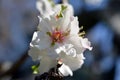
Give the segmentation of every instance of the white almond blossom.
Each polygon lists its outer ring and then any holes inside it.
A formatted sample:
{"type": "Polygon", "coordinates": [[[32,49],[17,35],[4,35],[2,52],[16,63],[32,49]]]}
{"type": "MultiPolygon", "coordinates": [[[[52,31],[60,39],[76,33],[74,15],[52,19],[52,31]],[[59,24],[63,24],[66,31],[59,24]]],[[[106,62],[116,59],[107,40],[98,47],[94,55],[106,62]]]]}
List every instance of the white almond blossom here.
{"type": "MultiPolygon", "coordinates": [[[[42,17],[48,17],[53,14],[58,14],[59,13],[61,9],[61,4],[57,4],[56,3],[53,7],[51,3],[53,2],[51,0],[51,2],[48,0],[37,0],[36,5],[36,7],[40,14],[39,16],[42,17]]],[[[63,5],[67,7],[67,12],[68,10],[70,15],[74,15],[74,11],[73,8],[71,4],[69,4],[67,0],[63,0],[63,4],[62,5],[63,5]]],[[[53,3],[54,5],[54,2],[53,3]]]]}
{"type": "Polygon", "coordinates": [[[52,7],[52,6],[48,0],[37,0],[36,2],[36,6],[37,10],[41,13],[40,14],[39,16],[46,17],[50,17],[48,16],[54,13],[52,7]]]}
{"type": "Polygon", "coordinates": [[[80,30],[78,22],[78,18],[73,16],[74,15],[69,13],[72,12],[68,9],[65,9],[62,13],[63,16],[61,17],[59,17],[56,13],[49,16],[49,19],[48,17],[42,18],[38,18],[40,19],[38,27],[38,31],[34,32],[32,42],[31,40],[29,54],[32,58],[34,60],[40,60],[40,68],[39,66],[40,72],[41,74],[47,71],[51,68],[55,66],[57,64],[57,60],[61,58],[64,64],[64,68],[60,68],[60,72],[61,70],[64,76],[72,75],[71,70],[74,71],[80,68],[84,62],[85,57],[84,59],[83,52],[87,49],[92,50],[92,47],[90,47],[91,45],[87,38],[83,38],[79,36],[79,30],[80,30]],[[63,70],[65,70],[66,69],[65,73],[63,70]]]}
{"type": "MultiPolygon", "coordinates": [[[[67,2],[69,1],[63,0],[64,1],[62,5],[66,6],[67,8],[66,12],[67,11],[69,11],[69,13],[70,15],[74,15],[74,11],[72,5],[67,2]]],[[[56,14],[57,13],[61,10],[61,4],[58,4],[54,6],[53,10],[56,14]]]]}

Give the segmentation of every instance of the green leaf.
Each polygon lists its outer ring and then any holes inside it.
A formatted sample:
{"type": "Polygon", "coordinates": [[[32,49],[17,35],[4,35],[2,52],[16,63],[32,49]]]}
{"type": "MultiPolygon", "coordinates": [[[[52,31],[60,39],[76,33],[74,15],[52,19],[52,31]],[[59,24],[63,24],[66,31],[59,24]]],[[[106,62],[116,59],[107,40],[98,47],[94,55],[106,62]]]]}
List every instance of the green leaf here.
{"type": "Polygon", "coordinates": [[[60,12],[59,17],[63,17],[63,14],[61,13],[60,12]]]}
{"type": "Polygon", "coordinates": [[[55,43],[54,40],[51,44],[52,48],[55,44],[55,43]]]}
{"type": "Polygon", "coordinates": [[[64,5],[61,5],[61,9],[59,13],[58,13],[56,17],[58,18],[62,18],[63,16],[63,14],[64,10],[68,7],[64,5]]]}
{"type": "Polygon", "coordinates": [[[51,32],[46,32],[47,35],[51,36],[52,35],[51,32]]]}
{"type": "Polygon", "coordinates": [[[33,71],[33,74],[38,74],[39,72],[39,70],[37,69],[33,71]]]}
{"type": "Polygon", "coordinates": [[[62,18],[63,16],[64,15],[60,12],[57,16],[57,18],[62,18]]]}
{"type": "Polygon", "coordinates": [[[31,67],[33,72],[33,74],[38,74],[39,72],[39,68],[38,70],[39,66],[39,63],[38,65],[34,65],[31,67]]]}
{"type": "Polygon", "coordinates": [[[62,5],[61,6],[61,12],[63,12],[67,7],[68,6],[62,5]]]}

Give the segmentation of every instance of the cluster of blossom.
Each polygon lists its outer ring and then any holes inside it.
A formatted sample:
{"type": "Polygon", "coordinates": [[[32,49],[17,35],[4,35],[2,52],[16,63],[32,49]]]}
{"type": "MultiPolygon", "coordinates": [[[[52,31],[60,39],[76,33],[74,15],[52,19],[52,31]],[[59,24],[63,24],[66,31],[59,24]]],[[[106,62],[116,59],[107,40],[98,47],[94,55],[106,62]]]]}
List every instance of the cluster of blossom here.
{"type": "Polygon", "coordinates": [[[84,62],[85,57],[84,59],[83,52],[87,49],[92,50],[91,44],[88,40],[87,38],[83,38],[80,34],[79,30],[80,30],[79,26],[78,19],[77,17],[74,17],[74,13],[73,8],[67,1],[68,0],[64,0],[63,4],[57,4],[51,5],[51,2],[50,2],[46,0],[39,0],[37,3],[37,8],[40,12],[40,15],[38,16],[39,20],[39,23],[38,28],[36,32],[34,32],[32,40],[30,44],[30,47],[29,54],[32,58],[34,61],[39,60],[40,60],[40,66],[38,67],[41,74],[48,71],[50,69],[58,64],[58,62],[62,62],[62,66],[58,69],[60,73],[64,76],[73,75],[73,72],[71,71],[74,71],[80,68],[84,62]]]}

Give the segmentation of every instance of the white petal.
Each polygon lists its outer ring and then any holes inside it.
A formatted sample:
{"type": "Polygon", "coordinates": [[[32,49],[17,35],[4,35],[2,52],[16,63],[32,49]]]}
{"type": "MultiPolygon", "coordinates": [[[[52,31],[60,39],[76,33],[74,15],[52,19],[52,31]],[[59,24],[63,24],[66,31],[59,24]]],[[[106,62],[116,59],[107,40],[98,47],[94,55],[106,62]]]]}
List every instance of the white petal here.
{"type": "Polygon", "coordinates": [[[84,63],[84,59],[85,59],[83,55],[84,54],[77,54],[77,56],[75,57],[69,56],[64,53],[60,53],[59,56],[61,60],[62,58],[63,63],[64,63],[69,66],[72,71],[74,71],[80,68],[81,68],[82,64],[84,63]]]}
{"type": "MultiPolygon", "coordinates": [[[[28,54],[32,57],[33,61],[40,60],[40,64],[39,68],[40,74],[45,73],[43,72],[48,72],[49,70],[57,65],[57,62],[55,57],[53,57],[55,54],[53,56],[53,52],[51,55],[52,55],[52,58],[49,54],[52,52],[47,53],[49,52],[46,50],[39,50],[39,49],[35,47],[31,47],[28,54]]],[[[52,50],[51,49],[51,51],[52,51],[52,50]]]]}
{"type": "Polygon", "coordinates": [[[49,57],[56,59],[58,56],[58,54],[56,52],[54,47],[51,47],[45,50],[47,51],[49,57]]]}
{"type": "Polygon", "coordinates": [[[72,44],[64,44],[62,47],[62,51],[66,53],[66,55],[68,55],[74,57],[76,56],[76,50],[74,49],[72,44]]]}
{"type": "Polygon", "coordinates": [[[33,48],[34,45],[34,47],[38,47],[40,50],[45,49],[49,47],[50,47],[51,41],[50,43],[50,39],[48,35],[43,33],[43,32],[38,31],[34,33],[33,38],[30,44],[33,48]]]}
{"type": "Polygon", "coordinates": [[[69,67],[70,66],[68,66],[64,64],[61,64],[63,65],[59,68],[57,69],[61,72],[59,73],[62,73],[62,75],[67,76],[69,76],[67,75],[73,76],[73,73],[69,67]]]}
{"type": "Polygon", "coordinates": [[[70,34],[78,34],[80,29],[79,30],[78,18],[77,17],[73,17],[73,19],[69,25],[70,27],[70,34]]]}
{"type": "Polygon", "coordinates": [[[42,8],[43,6],[41,1],[37,1],[36,3],[36,7],[41,14],[43,14],[43,9],[42,8]]]}
{"type": "Polygon", "coordinates": [[[55,49],[55,51],[57,54],[61,53],[62,50],[63,52],[63,48],[61,47],[57,47],[59,48],[55,49]]]}
{"type": "Polygon", "coordinates": [[[49,1],[48,3],[48,0],[37,0],[36,5],[36,7],[40,13],[40,16],[45,17],[49,17],[49,15],[53,14],[52,7],[49,1]]]}
{"type": "Polygon", "coordinates": [[[56,16],[61,10],[61,4],[56,4],[53,10],[54,10],[56,16]]]}
{"type": "Polygon", "coordinates": [[[74,10],[71,4],[65,3],[63,4],[68,7],[66,8],[71,12],[69,14],[72,16],[74,16],[74,10]]]}
{"type": "Polygon", "coordinates": [[[86,59],[85,58],[82,52],[81,54],[77,54],[77,57],[81,59],[82,60],[86,59]]]}
{"type": "Polygon", "coordinates": [[[69,26],[70,20],[70,19],[72,15],[71,15],[69,10],[64,10],[66,11],[62,14],[64,15],[61,22],[61,29],[64,31],[68,29],[69,28],[68,24],[69,26]]]}
{"type": "Polygon", "coordinates": [[[66,54],[67,55],[75,57],[76,55],[76,50],[74,49],[72,44],[66,44],[62,45],[55,49],[56,53],[59,54],[62,52],[65,52],[66,54]]]}
{"type": "Polygon", "coordinates": [[[52,29],[58,27],[60,27],[60,19],[57,20],[56,17],[55,13],[54,15],[51,15],[50,18],[50,22],[49,22],[51,26],[52,29]]]}
{"type": "Polygon", "coordinates": [[[40,67],[39,68],[40,74],[43,74],[44,72],[48,72],[49,70],[57,65],[57,63],[56,59],[54,59],[48,56],[46,56],[42,58],[40,62],[40,67]]]}
{"type": "Polygon", "coordinates": [[[40,20],[39,21],[38,30],[44,32],[44,33],[49,32],[51,32],[52,28],[52,25],[50,25],[50,20],[47,18],[39,18],[40,20]]]}
{"type": "Polygon", "coordinates": [[[74,46],[71,44],[64,44],[63,47],[64,51],[67,50],[68,50],[74,46]]]}
{"type": "Polygon", "coordinates": [[[38,44],[35,43],[39,41],[36,40],[40,40],[38,38],[37,32],[35,32],[33,33],[32,42],[31,41],[30,46],[34,47],[33,46],[38,44]]]}
{"type": "Polygon", "coordinates": [[[71,35],[69,36],[68,36],[65,42],[65,43],[70,44],[72,44],[74,49],[75,49],[77,54],[83,53],[85,49],[83,46],[82,46],[80,37],[77,35],[71,35]]]}
{"type": "Polygon", "coordinates": [[[38,42],[39,48],[40,49],[45,49],[50,47],[51,45],[50,37],[48,35],[41,32],[38,32],[38,36],[40,39],[39,44],[38,42]]]}
{"type": "MultiPolygon", "coordinates": [[[[57,22],[59,25],[57,26],[61,27],[61,30],[64,31],[69,28],[68,25],[70,22],[71,15],[72,16],[74,15],[70,13],[72,12],[67,8],[65,8],[67,9],[63,11],[63,17],[58,19],[57,18],[57,22]]],[[[55,16],[56,15],[60,12],[61,8],[61,7],[60,3],[59,5],[56,5],[54,11],[56,12],[55,16]]],[[[66,6],[66,5],[65,4],[65,6],[66,6]]]]}
{"type": "Polygon", "coordinates": [[[91,44],[88,40],[87,38],[81,38],[81,42],[83,47],[87,49],[92,50],[91,44]]]}
{"type": "MultiPolygon", "coordinates": [[[[62,4],[62,5],[67,6],[66,12],[67,11],[69,11],[69,13],[72,17],[74,14],[74,10],[72,6],[73,5],[67,4],[69,3],[66,3],[62,4]]],[[[61,9],[61,5],[61,4],[57,4],[56,6],[55,4],[54,11],[57,15],[60,11],[61,9]]]]}
{"type": "Polygon", "coordinates": [[[46,55],[44,50],[41,50],[41,52],[38,48],[34,47],[30,47],[29,53],[28,51],[29,56],[31,56],[33,61],[40,60],[41,57],[46,55]]]}
{"type": "Polygon", "coordinates": [[[74,57],[76,57],[76,50],[74,48],[70,48],[66,53],[68,55],[74,57]]]}

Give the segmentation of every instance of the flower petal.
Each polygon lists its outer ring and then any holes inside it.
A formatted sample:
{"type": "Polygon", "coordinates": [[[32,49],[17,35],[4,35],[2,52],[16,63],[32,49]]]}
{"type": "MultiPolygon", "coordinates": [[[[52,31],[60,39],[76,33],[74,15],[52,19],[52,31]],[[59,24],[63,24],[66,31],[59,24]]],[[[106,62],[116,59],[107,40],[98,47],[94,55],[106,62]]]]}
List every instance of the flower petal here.
{"type": "Polygon", "coordinates": [[[40,62],[40,67],[39,68],[40,74],[43,74],[44,72],[48,72],[49,70],[57,65],[57,63],[56,59],[52,58],[48,56],[45,56],[44,58],[43,56],[40,62]]]}
{"type": "Polygon", "coordinates": [[[40,50],[36,47],[30,47],[29,53],[28,51],[29,56],[31,56],[33,61],[40,60],[42,56],[47,56],[46,51],[44,50],[40,50]]]}
{"type": "Polygon", "coordinates": [[[73,56],[71,57],[76,57],[76,50],[74,49],[72,44],[64,44],[62,48],[64,50],[61,50],[67,54],[65,55],[73,56]]]}
{"type": "Polygon", "coordinates": [[[49,1],[48,3],[48,0],[37,0],[36,5],[36,7],[40,13],[40,16],[45,17],[49,17],[49,15],[53,14],[52,7],[49,1]]]}
{"type": "Polygon", "coordinates": [[[39,60],[40,55],[39,54],[40,51],[38,51],[40,50],[34,47],[31,47],[28,54],[30,55],[28,56],[31,56],[33,61],[39,60]]]}
{"type": "Polygon", "coordinates": [[[75,57],[70,56],[66,55],[63,51],[63,53],[59,54],[60,59],[62,59],[63,63],[64,63],[69,66],[72,71],[74,71],[80,68],[84,62],[84,58],[85,59],[82,53],[81,54],[77,54],[77,56],[75,57]]]}
{"type": "Polygon", "coordinates": [[[81,42],[83,47],[87,49],[92,50],[92,48],[91,46],[90,48],[91,44],[88,40],[87,38],[81,38],[81,42]]]}
{"type": "Polygon", "coordinates": [[[78,34],[80,29],[79,30],[78,18],[76,17],[71,17],[73,18],[70,24],[69,24],[71,31],[70,29],[70,34],[78,34]]]}
{"type": "Polygon", "coordinates": [[[68,36],[68,37],[65,42],[65,43],[70,44],[72,44],[74,49],[76,50],[77,54],[80,54],[84,52],[85,50],[86,49],[82,46],[80,37],[77,35],[72,35],[68,36]]]}
{"type": "Polygon", "coordinates": [[[73,72],[72,71],[69,67],[70,66],[68,66],[63,63],[61,67],[57,69],[63,74],[61,75],[67,76],[69,76],[67,75],[73,76],[73,72]]]}
{"type": "MultiPolygon", "coordinates": [[[[63,5],[66,6],[67,6],[67,8],[62,12],[63,16],[62,18],[58,18],[57,21],[58,26],[60,27],[62,31],[64,31],[68,29],[69,28],[68,25],[70,22],[71,15],[72,17],[73,15],[71,12],[71,10],[68,10],[71,8],[68,8],[68,5],[63,5]]],[[[56,5],[54,11],[56,12],[55,15],[59,14],[59,13],[61,9],[61,5],[56,5]]]]}
{"type": "Polygon", "coordinates": [[[30,45],[36,47],[38,47],[40,50],[50,47],[50,42],[51,44],[50,39],[48,35],[43,33],[44,32],[36,31],[38,32],[34,32],[32,41],[31,41],[30,45]]]}
{"type": "Polygon", "coordinates": [[[56,59],[58,56],[58,55],[55,50],[55,47],[51,47],[45,50],[47,51],[49,57],[54,58],[56,59]]]}
{"type": "Polygon", "coordinates": [[[38,30],[46,33],[46,32],[50,32],[51,30],[52,25],[50,25],[50,21],[49,18],[40,18],[39,16],[39,21],[38,30]]]}

